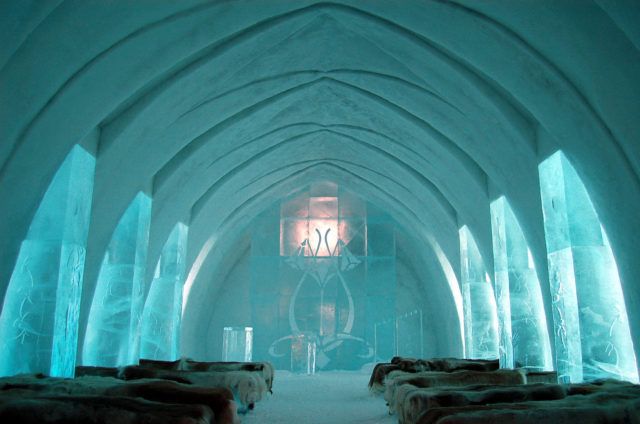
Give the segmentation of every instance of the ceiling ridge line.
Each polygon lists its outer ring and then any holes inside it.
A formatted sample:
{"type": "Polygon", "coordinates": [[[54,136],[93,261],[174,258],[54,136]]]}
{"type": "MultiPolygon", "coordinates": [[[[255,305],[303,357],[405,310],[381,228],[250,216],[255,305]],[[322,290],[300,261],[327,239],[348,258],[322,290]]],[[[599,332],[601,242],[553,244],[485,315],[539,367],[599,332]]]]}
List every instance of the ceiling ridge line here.
{"type": "MultiPolygon", "coordinates": [[[[202,148],[215,136],[242,119],[274,102],[307,88],[327,82],[339,85],[355,91],[390,109],[400,116],[415,124],[440,144],[445,151],[449,151],[453,158],[459,159],[458,155],[462,155],[466,161],[473,165],[481,175],[487,176],[484,171],[468,154],[447,137],[421,118],[381,96],[359,87],[327,76],[323,76],[314,80],[300,84],[263,99],[241,110],[219,122],[203,132],[187,144],[177,153],[157,172],[155,176],[168,174],[168,169],[178,169],[180,163],[184,163],[189,157],[202,148]],[[455,144],[455,149],[451,149],[455,144]]],[[[154,181],[154,185],[162,185],[167,178],[163,176],[154,181]]]]}

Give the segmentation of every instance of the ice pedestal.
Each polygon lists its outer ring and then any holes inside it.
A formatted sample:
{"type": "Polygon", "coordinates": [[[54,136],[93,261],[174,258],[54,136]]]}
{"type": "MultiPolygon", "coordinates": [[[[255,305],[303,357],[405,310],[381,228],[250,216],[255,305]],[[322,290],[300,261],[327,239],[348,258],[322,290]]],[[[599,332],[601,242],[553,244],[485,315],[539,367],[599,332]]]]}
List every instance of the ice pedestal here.
{"type": "Polygon", "coordinates": [[[182,305],[182,293],[184,281],[186,251],[188,227],[179,222],[173,230],[164,247],[157,264],[155,274],[145,305],[142,316],[140,357],[148,359],[170,361],[178,359],[182,305]]]}
{"type": "Polygon", "coordinates": [[[93,299],[87,327],[83,355],[83,364],[94,366],[118,366],[137,363],[139,359],[140,325],[144,299],[144,279],[149,226],[151,209],[151,199],[143,193],[139,193],[122,217],[115,230],[103,261],[93,299]]]}
{"type": "Polygon", "coordinates": [[[306,334],[299,334],[291,338],[291,371],[295,373],[311,375],[315,375],[316,361],[316,356],[317,340],[314,335],[306,334]]]}
{"type": "Polygon", "coordinates": [[[21,245],[16,265],[10,280],[0,320],[0,375],[41,372],[52,376],[73,377],[75,367],[79,310],[82,286],[86,244],[92,196],[95,159],[80,147],[76,145],[67,157],[54,177],[32,221],[26,238],[21,245]]]}
{"type": "Polygon", "coordinates": [[[223,332],[223,348],[222,357],[223,361],[228,361],[249,362],[252,360],[253,340],[253,328],[249,327],[224,327],[223,332]]]}

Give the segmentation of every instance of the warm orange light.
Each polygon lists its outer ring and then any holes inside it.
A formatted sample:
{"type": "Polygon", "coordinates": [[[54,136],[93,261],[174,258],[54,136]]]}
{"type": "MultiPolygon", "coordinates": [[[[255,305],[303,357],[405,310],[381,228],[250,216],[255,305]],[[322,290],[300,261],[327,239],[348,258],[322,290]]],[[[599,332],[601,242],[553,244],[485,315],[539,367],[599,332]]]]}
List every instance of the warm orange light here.
{"type": "Polygon", "coordinates": [[[315,256],[332,256],[334,252],[338,254],[336,247],[339,238],[338,225],[338,219],[309,219],[309,234],[310,246],[315,254],[315,256]]]}

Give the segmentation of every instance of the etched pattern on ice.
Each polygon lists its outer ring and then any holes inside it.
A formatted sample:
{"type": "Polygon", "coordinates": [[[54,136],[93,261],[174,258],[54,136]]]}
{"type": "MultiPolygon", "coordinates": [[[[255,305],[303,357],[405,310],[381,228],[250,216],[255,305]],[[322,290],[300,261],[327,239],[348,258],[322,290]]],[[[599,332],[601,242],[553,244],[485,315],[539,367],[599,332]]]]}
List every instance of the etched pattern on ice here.
{"type": "Polygon", "coordinates": [[[0,339],[2,343],[0,350],[0,375],[40,372],[54,376],[72,377],[75,369],[79,307],[82,287],[85,253],[92,196],[95,159],[79,146],[75,146],[71,151],[52,180],[32,221],[26,239],[22,242],[17,260],[9,284],[0,320],[0,339]]]}

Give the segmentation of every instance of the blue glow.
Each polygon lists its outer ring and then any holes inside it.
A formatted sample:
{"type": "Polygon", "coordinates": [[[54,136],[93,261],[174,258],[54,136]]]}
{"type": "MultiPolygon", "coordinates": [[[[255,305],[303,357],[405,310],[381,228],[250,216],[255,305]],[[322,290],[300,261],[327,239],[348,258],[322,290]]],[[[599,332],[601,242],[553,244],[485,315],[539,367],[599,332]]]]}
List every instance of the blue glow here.
{"type": "Polygon", "coordinates": [[[140,357],[148,359],[172,361],[179,358],[179,335],[182,311],[182,294],[185,270],[188,227],[179,222],[172,231],[162,251],[156,267],[155,275],[148,294],[142,316],[140,357]]]}
{"type": "Polygon", "coordinates": [[[503,367],[530,368],[540,370],[552,370],[552,363],[550,345],[540,285],[528,245],[520,226],[506,198],[503,196],[491,203],[492,231],[494,258],[495,280],[499,316],[499,320],[502,324],[500,341],[501,363],[503,367]]]}
{"type": "Polygon", "coordinates": [[[638,382],[638,375],[634,350],[630,334],[625,304],[615,261],[607,238],[584,186],[573,167],[562,153],[558,151],[540,164],[539,169],[554,319],[557,370],[561,381],[576,382],[611,377],[638,382]]]}
{"type": "Polygon", "coordinates": [[[32,221],[26,238],[22,243],[17,261],[11,277],[0,320],[0,338],[2,345],[0,352],[0,375],[40,372],[54,376],[73,377],[75,367],[79,309],[82,286],[86,245],[92,196],[95,158],[78,146],[74,146],[52,180],[32,221]]]}
{"type": "Polygon", "coordinates": [[[499,352],[497,312],[493,289],[489,280],[484,263],[474,239],[467,226],[462,226],[459,231],[461,254],[461,270],[462,292],[464,303],[465,345],[466,354],[467,358],[484,359],[493,359],[498,358],[499,352]]]}
{"type": "Polygon", "coordinates": [[[95,366],[118,366],[138,362],[139,356],[140,325],[144,299],[144,278],[151,208],[151,199],[143,193],[139,193],[123,215],[114,232],[103,261],[94,295],[86,333],[83,355],[83,364],[95,366]]]}

